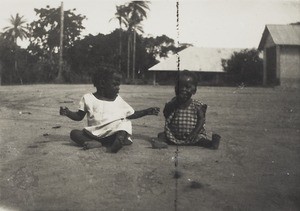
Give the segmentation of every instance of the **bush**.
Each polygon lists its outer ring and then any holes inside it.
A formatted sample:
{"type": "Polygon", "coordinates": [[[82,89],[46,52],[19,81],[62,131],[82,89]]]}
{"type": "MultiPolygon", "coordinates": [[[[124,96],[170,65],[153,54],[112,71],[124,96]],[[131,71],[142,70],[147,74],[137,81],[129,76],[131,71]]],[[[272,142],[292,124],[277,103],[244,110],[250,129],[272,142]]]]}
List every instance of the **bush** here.
{"type": "Polygon", "coordinates": [[[226,60],[222,60],[222,64],[224,71],[234,76],[235,83],[250,85],[257,85],[262,83],[263,64],[263,60],[259,57],[259,51],[255,49],[246,49],[239,52],[234,52],[230,59],[226,60]]]}

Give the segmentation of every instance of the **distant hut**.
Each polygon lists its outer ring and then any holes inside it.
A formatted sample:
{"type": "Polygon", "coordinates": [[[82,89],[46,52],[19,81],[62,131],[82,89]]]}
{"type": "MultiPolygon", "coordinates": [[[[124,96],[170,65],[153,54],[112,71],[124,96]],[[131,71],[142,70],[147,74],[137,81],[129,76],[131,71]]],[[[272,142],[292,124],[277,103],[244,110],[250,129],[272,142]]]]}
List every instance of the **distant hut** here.
{"type": "Polygon", "coordinates": [[[263,85],[279,85],[287,87],[300,87],[300,25],[266,25],[259,45],[258,50],[263,50],[264,65],[263,72],[263,85]]]}
{"type": "MultiPolygon", "coordinates": [[[[185,70],[196,72],[199,78],[202,82],[202,84],[218,84],[221,76],[225,73],[222,66],[222,59],[229,59],[233,53],[241,51],[241,49],[223,48],[212,48],[192,47],[188,47],[178,53],[180,59],[179,68],[180,71],[185,70]]],[[[177,63],[178,59],[177,55],[173,55],[168,58],[164,59],[157,64],[150,68],[149,67],[149,71],[153,73],[153,83],[166,84],[170,83],[170,81],[174,81],[174,77],[175,77],[178,70],[178,65],[177,63]]]]}

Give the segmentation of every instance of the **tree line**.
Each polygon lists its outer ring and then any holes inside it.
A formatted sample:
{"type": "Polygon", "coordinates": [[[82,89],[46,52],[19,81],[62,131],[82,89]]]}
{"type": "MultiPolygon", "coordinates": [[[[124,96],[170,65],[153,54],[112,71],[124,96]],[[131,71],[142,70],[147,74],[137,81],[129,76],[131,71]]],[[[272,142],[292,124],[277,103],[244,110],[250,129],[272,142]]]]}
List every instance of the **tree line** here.
{"type": "MultiPolygon", "coordinates": [[[[88,35],[82,38],[81,34],[84,29],[83,22],[87,17],[81,14],[76,14],[76,9],[63,11],[63,62],[61,68],[59,61],[60,43],[61,11],[62,7],[56,8],[51,8],[48,4],[45,8],[35,9],[34,10],[38,19],[31,22],[27,23],[24,17],[17,14],[10,17],[10,26],[4,28],[0,35],[0,83],[5,84],[21,84],[44,83],[62,82],[69,83],[85,83],[90,82],[90,76],[97,66],[111,66],[119,70],[127,83],[138,82],[145,83],[148,77],[148,69],[158,63],[159,59],[178,52],[187,47],[191,46],[191,44],[183,44],[176,46],[174,40],[165,35],[154,37],[144,37],[143,32],[142,21],[147,18],[150,7],[150,1],[132,1],[125,4],[116,6],[116,12],[109,21],[118,21],[119,27],[109,34],[88,35]],[[18,40],[28,39],[29,44],[25,50],[18,45],[18,40]]],[[[262,80],[262,60],[259,56],[259,52],[255,49],[246,49],[240,52],[235,52],[230,59],[221,61],[224,70],[234,76],[229,79],[235,83],[242,83],[255,84],[262,80]]]]}
{"type": "Polygon", "coordinates": [[[81,33],[85,29],[82,23],[87,17],[81,14],[76,14],[76,9],[63,11],[64,18],[63,43],[63,66],[61,75],[59,72],[60,30],[60,8],[52,8],[49,6],[34,10],[38,19],[28,24],[23,17],[18,14],[10,17],[10,26],[4,28],[0,38],[0,56],[1,78],[2,84],[50,83],[56,81],[58,77],[63,77],[58,80],[69,83],[80,83],[89,82],[89,77],[96,67],[100,65],[105,66],[112,66],[118,69],[123,75],[127,82],[138,79],[142,80],[146,78],[147,74],[146,70],[157,63],[159,58],[166,57],[170,53],[176,53],[187,46],[186,44],[176,48],[174,40],[165,35],[154,37],[143,37],[142,21],[146,18],[149,11],[149,1],[133,1],[126,4],[116,6],[116,12],[109,21],[117,20],[119,23],[119,27],[109,34],[88,35],[82,38],[81,33]],[[29,44],[27,48],[23,50],[18,44],[18,40],[29,39],[29,44]]]}

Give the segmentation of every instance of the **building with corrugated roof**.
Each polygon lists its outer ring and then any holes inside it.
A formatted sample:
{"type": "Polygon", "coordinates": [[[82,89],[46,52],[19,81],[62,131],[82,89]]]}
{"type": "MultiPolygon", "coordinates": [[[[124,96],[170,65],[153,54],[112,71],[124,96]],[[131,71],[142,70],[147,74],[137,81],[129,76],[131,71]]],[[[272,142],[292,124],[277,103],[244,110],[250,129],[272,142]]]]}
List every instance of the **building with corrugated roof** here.
{"type": "MultiPolygon", "coordinates": [[[[213,84],[217,84],[220,75],[225,73],[222,66],[222,59],[229,59],[234,52],[238,52],[242,50],[237,48],[209,48],[195,47],[191,46],[179,52],[178,55],[173,55],[168,58],[162,60],[157,64],[150,68],[149,69],[150,72],[153,72],[153,82],[155,85],[157,81],[162,82],[170,79],[169,75],[171,75],[177,71],[187,70],[195,72],[202,77],[203,81],[212,81],[213,84]],[[179,66],[177,65],[179,60],[179,66]]],[[[173,80],[173,77],[170,78],[173,80]]]]}
{"type": "Polygon", "coordinates": [[[279,85],[289,87],[300,87],[300,25],[266,25],[264,30],[262,36],[261,40],[259,44],[258,50],[263,51],[264,68],[263,69],[263,85],[279,85]]]}

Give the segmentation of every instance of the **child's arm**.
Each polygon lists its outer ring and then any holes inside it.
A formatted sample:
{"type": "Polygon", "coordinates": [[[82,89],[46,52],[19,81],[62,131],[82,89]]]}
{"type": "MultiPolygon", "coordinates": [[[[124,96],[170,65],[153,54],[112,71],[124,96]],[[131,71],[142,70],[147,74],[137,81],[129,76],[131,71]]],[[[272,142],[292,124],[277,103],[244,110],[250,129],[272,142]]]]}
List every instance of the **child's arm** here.
{"type": "Polygon", "coordinates": [[[203,127],[205,122],[205,114],[201,107],[198,107],[197,110],[197,123],[195,127],[187,138],[189,141],[193,141],[198,135],[203,127]]]}
{"type": "Polygon", "coordinates": [[[71,111],[66,107],[60,107],[60,115],[65,116],[66,116],[71,119],[75,121],[80,121],[85,117],[86,113],[86,112],[79,110],[77,112],[73,112],[71,111]]]}
{"type": "Polygon", "coordinates": [[[158,115],[158,114],[160,110],[160,108],[156,107],[152,107],[150,108],[138,111],[135,111],[134,114],[131,115],[126,118],[128,119],[135,119],[140,118],[147,115],[158,115]]]}
{"type": "Polygon", "coordinates": [[[165,118],[168,118],[172,112],[174,112],[178,106],[177,104],[176,97],[174,97],[170,102],[166,103],[164,108],[163,113],[165,118]]]}

